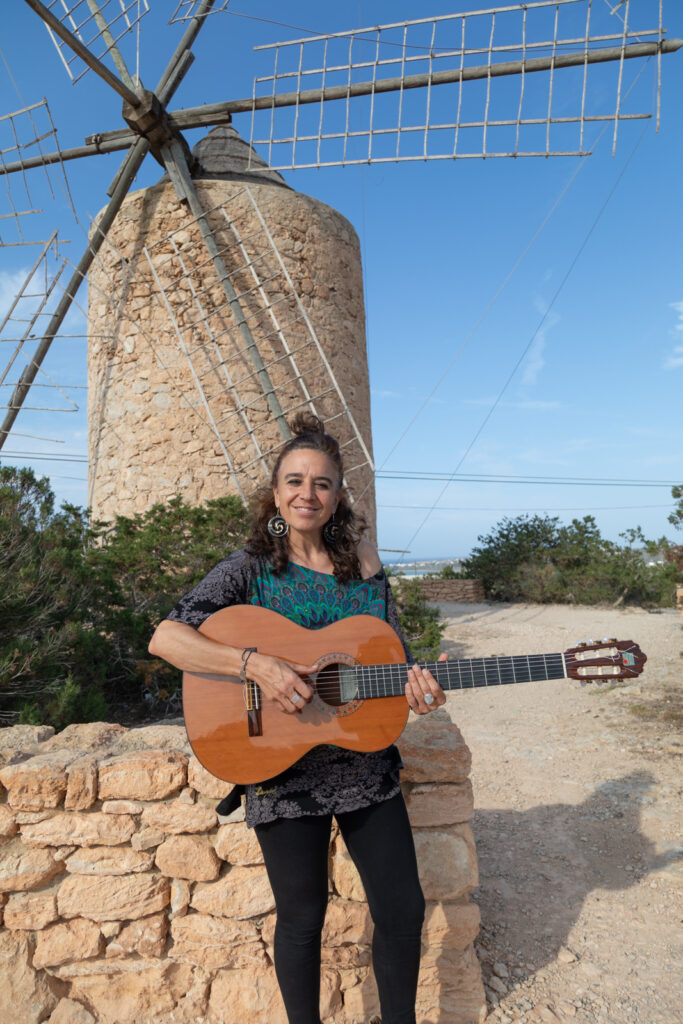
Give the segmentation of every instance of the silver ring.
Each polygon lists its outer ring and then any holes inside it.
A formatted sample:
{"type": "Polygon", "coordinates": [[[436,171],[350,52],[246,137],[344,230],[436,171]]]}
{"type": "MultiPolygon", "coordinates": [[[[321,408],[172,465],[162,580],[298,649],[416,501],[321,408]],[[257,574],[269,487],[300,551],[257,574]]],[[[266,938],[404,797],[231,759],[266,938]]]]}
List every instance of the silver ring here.
{"type": "Polygon", "coordinates": [[[301,697],[296,691],[291,698],[292,703],[297,704],[301,701],[301,697]]]}
{"type": "Polygon", "coordinates": [[[423,698],[425,704],[430,705],[433,703],[434,699],[433,695],[430,693],[426,693],[423,698]]]}

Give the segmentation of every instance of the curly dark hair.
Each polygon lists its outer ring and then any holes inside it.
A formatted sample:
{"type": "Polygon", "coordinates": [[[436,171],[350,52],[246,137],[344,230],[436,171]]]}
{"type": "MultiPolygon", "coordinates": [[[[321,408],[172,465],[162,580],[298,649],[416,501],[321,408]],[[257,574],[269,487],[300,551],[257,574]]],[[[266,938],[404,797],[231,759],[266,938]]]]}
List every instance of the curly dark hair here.
{"type": "Polygon", "coordinates": [[[319,418],[308,412],[302,412],[294,416],[289,425],[292,437],[281,449],[272,471],[270,484],[263,487],[256,493],[253,503],[253,527],[246,546],[251,555],[268,557],[277,575],[283,573],[289,561],[289,547],[287,537],[273,537],[268,533],[267,524],[277,511],[273,495],[273,491],[283,459],[292,452],[299,449],[308,449],[321,452],[329,457],[337,469],[340,492],[339,502],[335,514],[335,521],[339,530],[333,546],[323,539],[333,565],[335,576],[342,584],[361,577],[361,570],[357,552],[358,543],[367,526],[365,519],[353,510],[343,484],[344,470],[338,440],[325,432],[323,423],[319,418]]]}

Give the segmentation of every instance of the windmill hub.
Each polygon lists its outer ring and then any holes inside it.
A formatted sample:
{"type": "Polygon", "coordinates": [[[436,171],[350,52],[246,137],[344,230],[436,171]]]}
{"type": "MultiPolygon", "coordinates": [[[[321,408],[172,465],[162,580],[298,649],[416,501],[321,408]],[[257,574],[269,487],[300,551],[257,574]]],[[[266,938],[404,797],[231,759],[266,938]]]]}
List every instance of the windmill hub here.
{"type": "Polygon", "coordinates": [[[141,90],[138,104],[135,108],[124,99],[122,111],[122,116],[131,129],[138,135],[147,138],[151,145],[152,154],[163,165],[161,149],[174,139],[181,143],[188,159],[188,163],[192,166],[192,159],[189,147],[180,132],[172,128],[166,111],[156,94],[149,90],[141,90]]]}

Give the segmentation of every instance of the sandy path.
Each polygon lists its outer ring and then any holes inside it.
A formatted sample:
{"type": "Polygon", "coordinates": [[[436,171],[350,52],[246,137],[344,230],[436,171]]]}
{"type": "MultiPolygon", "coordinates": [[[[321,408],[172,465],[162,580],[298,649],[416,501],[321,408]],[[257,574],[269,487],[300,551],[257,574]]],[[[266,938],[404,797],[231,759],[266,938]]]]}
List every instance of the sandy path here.
{"type": "Polygon", "coordinates": [[[513,1024],[565,1021],[607,1024],[674,1024],[683,1020],[680,960],[681,861],[680,847],[681,735],[673,714],[681,698],[683,619],[673,610],[653,615],[643,611],[520,605],[441,605],[448,624],[444,644],[452,658],[559,651],[584,638],[610,636],[635,640],[649,656],[642,680],[620,689],[585,687],[574,681],[550,681],[459,693],[449,696],[449,709],[472,750],[476,813],[474,824],[480,863],[480,886],[474,896],[483,913],[479,950],[490,1000],[489,1021],[513,1024]]]}

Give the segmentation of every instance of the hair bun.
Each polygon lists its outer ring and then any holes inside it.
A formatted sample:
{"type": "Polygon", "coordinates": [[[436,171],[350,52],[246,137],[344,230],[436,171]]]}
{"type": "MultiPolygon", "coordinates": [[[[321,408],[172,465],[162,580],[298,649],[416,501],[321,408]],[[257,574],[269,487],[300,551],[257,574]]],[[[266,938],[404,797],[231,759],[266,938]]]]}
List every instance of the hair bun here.
{"type": "Polygon", "coordinates": [[[322,420],[311,412],[303,411],[295,415],[289,423],[290,429],[294,437],[313,434],[325,434],[325,429],[322,420]]]}

